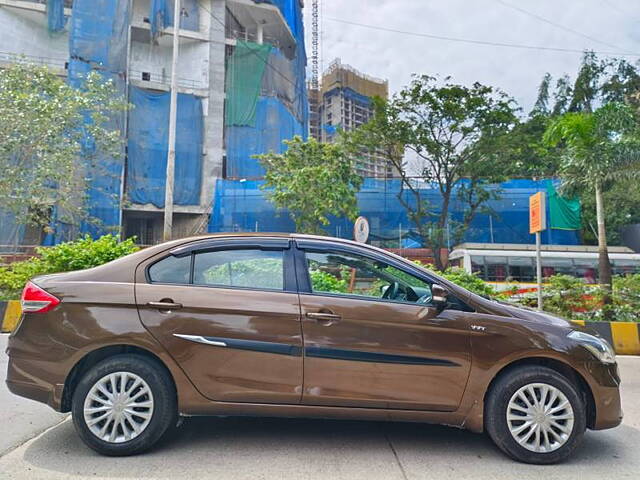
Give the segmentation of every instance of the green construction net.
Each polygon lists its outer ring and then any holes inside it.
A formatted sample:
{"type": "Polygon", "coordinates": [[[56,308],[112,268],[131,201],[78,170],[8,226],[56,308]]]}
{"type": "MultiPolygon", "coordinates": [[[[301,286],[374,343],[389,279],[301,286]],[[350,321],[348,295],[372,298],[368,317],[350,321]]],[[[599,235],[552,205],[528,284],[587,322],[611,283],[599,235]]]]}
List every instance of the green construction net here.
{"type": "Polygon", "coordinates": [[[564,230],[579,230],[582,228],[581,219],[581,204],[579,199],[570,199],[562,197],[557,191],[551,181],[547,182],[547,192],[549,207],[549,226],[551,229],[564,230]]]}
{"type": "Polygon", "coordinates": [[[268,44],[257,44],[239,40],[232,55],[228,59],[226,75],[227,97],[225,118],[227,126],[255,126],[256,110],[259,96],[261,91],[262,81],[267,62],[272,46],[268,44]]]}

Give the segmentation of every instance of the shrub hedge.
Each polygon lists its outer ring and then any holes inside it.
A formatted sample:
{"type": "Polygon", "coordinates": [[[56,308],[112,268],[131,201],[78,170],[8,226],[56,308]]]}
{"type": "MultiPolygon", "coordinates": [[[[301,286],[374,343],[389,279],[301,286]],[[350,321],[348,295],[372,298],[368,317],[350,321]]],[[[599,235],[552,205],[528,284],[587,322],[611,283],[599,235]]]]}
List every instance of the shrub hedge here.
{"type": "Polygon", "coordinates": [[[72,242],[63,243],[53,247],[41,247],[36,250],[37,256],[27,260],[13,263],[6,267],[0,267],[0,300],[18,299],[26,282],[34,276],[85,269],[101,265],[139,250],[132,238],[121,242],[118,237],[113,235],[105,235],[95,241],[88,235],[80,239],[72,242]]]}

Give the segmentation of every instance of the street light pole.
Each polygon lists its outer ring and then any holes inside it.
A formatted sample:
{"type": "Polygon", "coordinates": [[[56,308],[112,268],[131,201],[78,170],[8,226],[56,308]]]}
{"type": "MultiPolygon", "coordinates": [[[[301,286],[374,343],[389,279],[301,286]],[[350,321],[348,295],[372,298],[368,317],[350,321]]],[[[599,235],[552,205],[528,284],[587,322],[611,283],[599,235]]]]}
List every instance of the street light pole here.
{"type": "Polygon", "coordinates": [[[165,242],[172,239],[173,214],[175,170],[176,148],[177,103],[179,43],[179,37],[181,14],[181,0],[175,0],[174,9],[173,55],[172,60],[171,83],[169,124],[169,137],[166,176],[164,222],[163,236],[165,242]]]}

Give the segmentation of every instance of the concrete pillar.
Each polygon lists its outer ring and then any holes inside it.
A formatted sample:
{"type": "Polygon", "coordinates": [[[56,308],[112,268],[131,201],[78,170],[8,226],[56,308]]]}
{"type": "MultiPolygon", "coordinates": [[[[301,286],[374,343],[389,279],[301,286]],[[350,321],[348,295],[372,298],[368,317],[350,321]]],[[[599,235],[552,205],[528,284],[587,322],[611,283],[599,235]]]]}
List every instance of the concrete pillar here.
{"type": "Polygon", "coordinates": [[[261,45],[263,44],[264,29],[263,24],[259,23],[258,25],[257,23],[257,43],[261,45]]]}

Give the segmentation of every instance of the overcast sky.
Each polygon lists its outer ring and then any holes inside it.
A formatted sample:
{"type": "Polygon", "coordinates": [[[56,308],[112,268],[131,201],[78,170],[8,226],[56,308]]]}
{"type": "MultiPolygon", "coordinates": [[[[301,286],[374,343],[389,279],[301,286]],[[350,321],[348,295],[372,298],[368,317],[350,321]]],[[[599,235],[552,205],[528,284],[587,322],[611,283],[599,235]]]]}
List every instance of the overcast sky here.
{"type": "MultiPolygon", "coordinates": [[[[324,66],[337,57],[365,73],[390,80],[391,92],[396,91],[409,82],[413,72],[451,76],[455,82],[469,84],[475,81],[499,87],[516,99],[527,113],[535,99],[537,87],[545,72],[549,72],[556,78],[566,73],[574,75],[582,54],[476,45],[418,37],[339,23],[331,18],[397,30],[482,41],[572,49],[638,53],[638,57],[626,57],[634,61],[640,60],[640,0],[322,0],[322,53],[324,66]],[[559,25],[555,26],[510,7],[506,4],[520,8],[559,25]]],[[[310,33],[311,0],[306,0],[305,12],[308,37],[310,33]]],[[[306,46],[311,54],[311,44],[309,38],[306,46]]]]}

